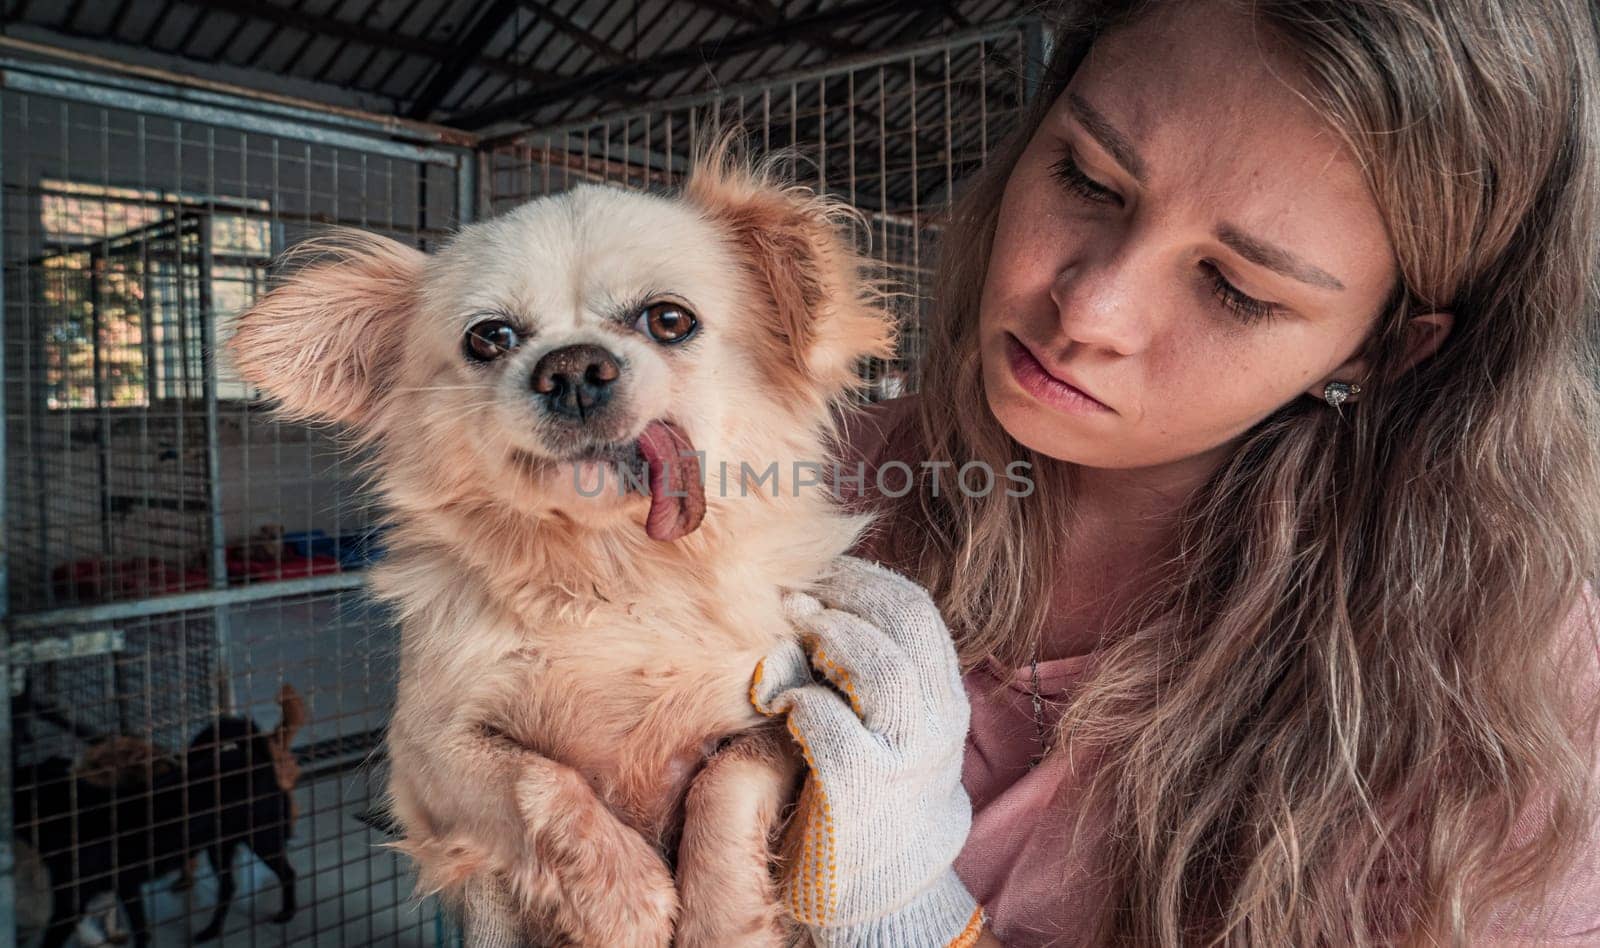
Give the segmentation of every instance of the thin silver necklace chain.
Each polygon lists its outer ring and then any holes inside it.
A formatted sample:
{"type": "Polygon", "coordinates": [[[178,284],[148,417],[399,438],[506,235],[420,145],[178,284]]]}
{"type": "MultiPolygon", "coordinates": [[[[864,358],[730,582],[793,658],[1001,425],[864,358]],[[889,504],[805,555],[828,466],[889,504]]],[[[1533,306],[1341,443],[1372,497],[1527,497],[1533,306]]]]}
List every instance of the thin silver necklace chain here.
{"type": "Polygon", "coordinates": [[[1035,727],[1035,735],[1038,749],[1030,758],[1028,766],[1030,770],[1035,769],[1049,751],[1047,728],[1043,716],[1043,701],[1038,669],[1038,653],[1037,649],[1031,663],[1031,682],[1030,695],[1035,727]]]}

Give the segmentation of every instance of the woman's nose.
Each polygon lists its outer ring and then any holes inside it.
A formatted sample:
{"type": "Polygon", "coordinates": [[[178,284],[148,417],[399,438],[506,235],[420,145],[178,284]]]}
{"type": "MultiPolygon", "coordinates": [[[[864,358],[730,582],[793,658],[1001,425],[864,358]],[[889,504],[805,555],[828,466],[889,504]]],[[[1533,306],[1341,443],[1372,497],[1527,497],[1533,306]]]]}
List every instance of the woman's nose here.
{"type": "Polygon", "coordinates": [[[1051,283],[1050,291],[1062,332],[1074,341],[1089,347],[1105,349],[1121,355],[1133,355],[1148,346],[1155,315],[1163,305],[1159,300],[1160,280],[1152,257],[1120,249],[1096,254],[1080,254],[1064,262],[1051,283]]]}

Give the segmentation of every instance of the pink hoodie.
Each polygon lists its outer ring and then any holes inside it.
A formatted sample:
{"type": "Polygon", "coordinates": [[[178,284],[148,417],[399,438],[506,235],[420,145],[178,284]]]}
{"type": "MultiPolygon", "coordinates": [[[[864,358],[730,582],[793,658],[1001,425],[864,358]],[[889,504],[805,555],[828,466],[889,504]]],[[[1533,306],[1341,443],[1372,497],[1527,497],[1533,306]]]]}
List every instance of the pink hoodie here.
{"type": "MultiPolygon", "coordinates": [[[[1096,761],[1070,746],[1056,749],[1031,771],[1027,763],[1038,747],[1029,686],[1031,668],[1009,669],[990,664],[965,676],[972,717],[962,778],[974,808],[969,839],[954,868],[990,915],[994,932],[1008,948],[1088,945],[1103,892],[1092,876],[1103,839],[1097,821],[1085,818],[1082,838],[1069,839],[1086,802],[1086,789],[1096,761]]],[[[1551,923],[1542,945],[1600,945],[1600,835],[1597,831],[1578,866],[1548,900],[1551,923]]],[[[906,431],[892,446],[884,438],[911,411],[916,395],[870,406],[864,418],[848,426],[847,474],[854,474],[854,462],[865,462],[869,493],[875,465],[899,458],[914,467],[920,458],[906,431]]],[[[1040,663],[1038,673],[1048,723],[1053,724],[1094,662],[1093,654],[1040,663]]],[[[1593,619],[1597,603],[1591,589],[1573,613],[1572,634],[1587,636],[1596,648],[1596,686],[1600,688],[1600,642],[1593,619]]],[[[1489,942],[1498,945],[1532,945],[1536,942],[1496,927],[1489,942]]],[[[903,481],[903,471],[886,474],[885,484],[896,491],[903,481]]],[[[844,491],[855,503],[870,502],[845,483],[844,491]]],[[[869,543],[856,552],[873,558],[869,543]]]]}

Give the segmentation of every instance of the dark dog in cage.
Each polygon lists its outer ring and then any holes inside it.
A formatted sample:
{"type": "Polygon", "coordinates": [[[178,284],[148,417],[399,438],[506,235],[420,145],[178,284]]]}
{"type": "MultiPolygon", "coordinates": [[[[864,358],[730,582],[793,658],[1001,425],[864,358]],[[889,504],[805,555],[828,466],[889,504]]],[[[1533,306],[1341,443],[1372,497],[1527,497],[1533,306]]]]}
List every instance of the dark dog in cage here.
{"type": "Polygon", "coordinates": [[[783,611],[784,591],[812,589],[867,525],[800,467],[828,462],[836,412],[863,386],[858,364],[893,355],[894,324],[851,238],[844,206],[782,180],[781,171],[731,158],[722,144],[699,157],[682,191],[668,196],[585,185],[466,227],[433,256],[378,235],[348,233],[301,248],[287,277],[241,318],[229,347],[238,368],[295,419],[341,422],[370,447],[392,526],[371,586],[400,613],[403,645],[396,708],[388,733],[390,808],[424,892],[491,917],[532,944],[663,946],[778,945],[792,937],[773,879],[774,841],[802,769],[794,743],[751,705],[751,674],[764,654],[799,635],[783,611]],[[762,476],[783,466],[781,490],[762,476]]]}
{"type": "Polygon", "coordinates": [[[246,717],[222,717],[195,736],[179,768],[155,773],[146,786],[134,789],[80,776],[65,757],[18,769],[15,809],[18,832],[39,854],[49,877],[52,902],[43,946],[53,948],[64,944],[96,895],[114,892],[128,918],[137,946],[148,946],[150,937],[140,891],[142,884],[185,867],[193,853],[205,851],[218,881],[218,899],[208,925],[194,937],[201,942],[220,935],[235,889],[232,862],[239,845],[247,846],[276,874],[282,889],[282,907],[272,920],[285,923],[295,915],[294,871],[287,858],[287,842],[292,826],[292,799],[281,783],[272,738],[246,717]]]}

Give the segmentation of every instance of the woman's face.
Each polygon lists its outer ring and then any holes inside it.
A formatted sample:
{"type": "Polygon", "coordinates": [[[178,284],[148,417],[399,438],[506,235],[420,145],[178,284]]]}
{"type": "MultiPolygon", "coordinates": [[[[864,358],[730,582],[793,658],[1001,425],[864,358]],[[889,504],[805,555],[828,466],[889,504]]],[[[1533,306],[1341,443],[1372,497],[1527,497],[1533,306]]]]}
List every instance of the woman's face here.
{"type": "Polygon", "coordinates": [[[1271,37],[1219,4],[1193,2],[1145,19],[1098,42],[1024,151],[1005,189],[981,305],[980,340],[985,387],[992,412],[1014,439],[1047,456],[1091,467],[1127,469],[1170,464],[1218,450],[1294,397],[1320,394],[1327,380],[1357,378],[1362,364],[1352,361],[1398,277],[1391,244],[1360,172],[1335,133],[1284,83],[1295,79],[1290,61],[1270,46],[1271,37]]]}

